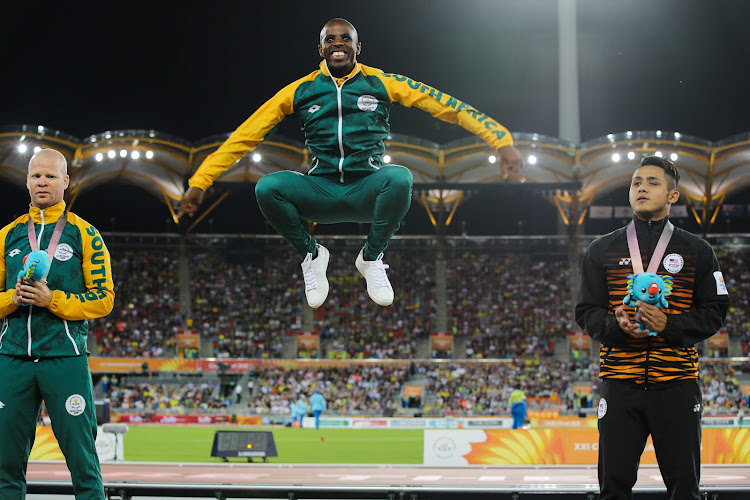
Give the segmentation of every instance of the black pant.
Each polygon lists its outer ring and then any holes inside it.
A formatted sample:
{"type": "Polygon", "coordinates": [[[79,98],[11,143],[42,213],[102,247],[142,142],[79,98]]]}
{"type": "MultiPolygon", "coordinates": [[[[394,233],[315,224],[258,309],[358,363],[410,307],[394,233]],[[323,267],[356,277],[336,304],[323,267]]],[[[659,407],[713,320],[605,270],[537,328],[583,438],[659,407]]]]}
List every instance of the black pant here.
{"type": "Polygon", "coordinates": [[[601,500],[622,499],[632,499],[632,487],[636,482],[640,458],[650,433],[652,438],[658,463],[670,500],[699,500],[700,461],[702,398],[699,385],[696,380],[650,385],[646,388],[631,382],[609,379],[604,379],[601,388],[601,400],[606,402],[606,411],[600,401],[599,414],[599,459],[598,470],[601,500]]]}

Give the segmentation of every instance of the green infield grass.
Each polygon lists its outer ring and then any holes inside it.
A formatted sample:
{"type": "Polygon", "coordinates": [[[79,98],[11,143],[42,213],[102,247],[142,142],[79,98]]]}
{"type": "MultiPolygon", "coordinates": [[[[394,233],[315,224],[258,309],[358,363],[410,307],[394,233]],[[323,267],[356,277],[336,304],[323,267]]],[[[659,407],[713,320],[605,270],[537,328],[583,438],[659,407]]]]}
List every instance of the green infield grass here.
{"type": "MultiPolygon", "coordinates": [[[[129,431],[124,437],[125,461],[181,462],[222,462],[221,458],[210,457],[215,430],[272,430],[279,457],[268,458],[269,463],[328,463],[351,464],[423,464],[423,430],[405,429],[313,429],[230,426],[177,426],[167,425],[157,426],[129,425],[129,431]]],[[[229,458],[230,462],[248,462],[242,458],[229,458]]]]}

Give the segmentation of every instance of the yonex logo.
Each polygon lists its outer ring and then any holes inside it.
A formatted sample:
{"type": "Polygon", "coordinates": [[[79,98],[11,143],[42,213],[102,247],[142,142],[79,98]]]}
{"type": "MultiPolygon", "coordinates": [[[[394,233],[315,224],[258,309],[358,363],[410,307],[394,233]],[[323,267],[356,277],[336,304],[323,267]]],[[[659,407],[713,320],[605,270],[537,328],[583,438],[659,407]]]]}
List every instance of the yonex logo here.
{"type": "Polygon", "coordinates": [[[18,249],[13,249],[8,255],[9,257],[13,257],[21,253],[22,252],[18,249]]]}
{"type": "Polygon", "coordinates": [[[701,408],[701,404],[695,404],[693,408],[693,412],[700,412],[701,408]]]}
{"type": "Polygon", "coordinates": [[[318,104],[312,106],[306,110],[310,113],[314,113],[320,109],[321,108],[318,104]]]}
{"type": "Polygon", "coordinates": [[[623,266],[626,265],[630,265],[631,261],[631,258],[623,258],[619,261],[619,265],[623,266]]]}

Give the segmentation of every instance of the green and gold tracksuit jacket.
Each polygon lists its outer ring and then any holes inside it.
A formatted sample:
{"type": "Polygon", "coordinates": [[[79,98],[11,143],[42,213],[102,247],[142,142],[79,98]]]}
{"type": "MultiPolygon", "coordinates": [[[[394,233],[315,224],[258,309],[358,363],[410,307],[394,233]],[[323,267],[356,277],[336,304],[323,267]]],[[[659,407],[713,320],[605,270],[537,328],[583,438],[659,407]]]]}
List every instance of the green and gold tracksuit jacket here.
{"type": "Polygon", "coordinates": [[[384,143],[390,131],[389,119],[391,107],[395,103],[408,107],[417,107],[446,122],[457,124],[482,138],[494,148],[513,144],[513,140],[508,130],[496,121],[467,104],[429,86],[401,75],[388,73],[357,63],[350,74],[342,78],[331,77],[324,60],[319,69],[285,87],[264,104],[233,132],[223,145],[207,157],[189,181],[189,185],[206,191],[218,176],[264,140],[286,116],[294,115],[300,123],[306,139],[306,144],[313,156],[307,175],[337,175],[343,180],[345,173],[368,173],[381,168],[384,143]]]}
{"type": "MultiPolygon", "coordinates": [[[[621,228],[592,242],[585,255],[581,267],[581,280],[575,314],[577,323],[593,338],[601,341],[600,362],[600,377],[625,380],[640,384],[666,383],[698,378],[698,354],[695,344],[715,334],[723,325],[729,306],[728,292],[713,249],[706,241],[675,226],[674,232],[655,274],[672,276],[673,280],[672,293],[666,297],[669,305],[665,310],[667,321],[664,331],[656,336],[637,339],[621,331],[614,315],[615,308],[623,306],[623,300],[627,294],[628,275],[633,273],[625,228],[621,228]]],[[[634,218],[635,226],[644,269],[648,268],[650,260],[667,220],[647,221],[634,218]]],[[[634,308],[624,306],[633,320],[634,308]]]]}
{"type": "Polygon", "coordinates": [[[0,354],[13,356],[46,357],[62,357],[86,354],[87,320],[106,316],[113,309],[114,291],[109,253],[99,232],[90,224],[73,213],[69,213],[47,277],[47,284],[52,292],[51,304],[46,308],[30,306],[16,306],[12,301],[18,274],[23,268],[23,258],[31,252],[27,226],[29,217],[33,219],[40,249],[47,249],[58,220],[65,210],[65,201],[43,210],[30,206],[30,212],[20,217],[0,231],[0,317],[2,321],[0,328],[0,354]]]}

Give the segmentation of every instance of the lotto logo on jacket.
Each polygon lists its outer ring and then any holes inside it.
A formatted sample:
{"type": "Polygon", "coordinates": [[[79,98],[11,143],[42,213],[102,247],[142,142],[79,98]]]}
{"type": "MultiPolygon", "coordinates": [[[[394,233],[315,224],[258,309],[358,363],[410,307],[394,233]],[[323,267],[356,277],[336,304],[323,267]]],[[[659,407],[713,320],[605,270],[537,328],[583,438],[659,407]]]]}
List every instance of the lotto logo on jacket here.
{"type": "MultiPolygon", "coordinates": [[[[0,354],[15,356],[46,357],[77,356],[86,353],[86,341],[88,329],[87,319],[106,316],[113,308],[114,292],[109,253],[98,231],[90,224],[73,213],[69,213],[47,277],[47,284],[52,292],[52,300],[47,308],[31,306],[19,307],[3,303],[0,312],[4,317],[0,331],[0,354]]],[[[20,217],[0,231],[0,249],[5,257],[2,275],[2,291],[15,287],[17,273],[23,269],[23,258],[31,249],[28,237],[28,217],[33,219],[40,248],[45,250],[49,245],[55,224],[65,209],[65,202],[41,210],[32,206],[30,212],[20,217]]]]}
{"type": "Polygon", "coordinates": [[[301,125],[311,157],[307,175],[335,176],[343,182],[348,174],[364,175],[380,168],[385,150],[384,144],[390,133],[390,111],[394,104],[418,108],[441,120],[458,125],[482,138],[494,149],[514,144],[509,131],[495,120],[466,103],[427,85],[402,75],[386,73],[379,69],[357,63],[351,73],[343,78],[333,78],[323,60],[319,69],[285,87],[265,103],[231,134],[222,146],[206,158],[190,181],[190,185],[205,190],[209,188],[215,178],[267,138],[286,116],[294,116],[301,125]]]}

